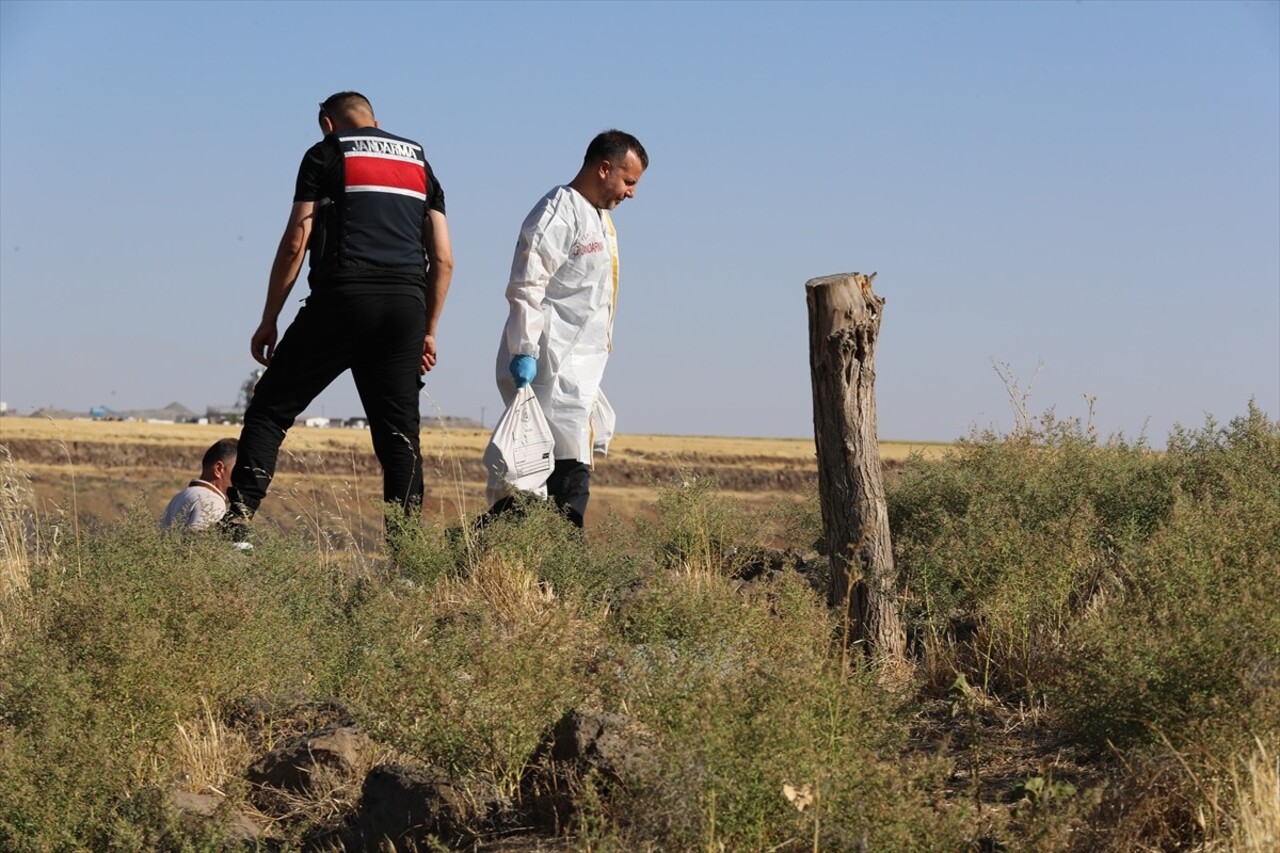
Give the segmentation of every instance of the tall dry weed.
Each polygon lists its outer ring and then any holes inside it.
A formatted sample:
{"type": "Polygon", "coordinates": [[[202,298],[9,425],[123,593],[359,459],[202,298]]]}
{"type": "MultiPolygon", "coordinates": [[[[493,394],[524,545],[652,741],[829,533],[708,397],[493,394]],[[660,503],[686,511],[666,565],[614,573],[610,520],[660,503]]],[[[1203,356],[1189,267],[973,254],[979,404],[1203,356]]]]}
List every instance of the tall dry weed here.
{"type": "Polygon", "coordinates": [[[198,793],[211,792],[225,794],[228,782],[241,777],[253,758],[251,746],[243,734],[229,728],[215,716],[207,697],[200,696],[201,711],[196,718],[187,721],[177,720],[171,747],[175,762],[179,769],[177,784],[181,789],[198,793]]]}
{"type": "Polygon", "coordinates": [[[470,602],[483,602],[486,610],[497,623],[508,628],[517,628],[541,621],[557,604],[557,594],[527,568],[519,557],[495,551],[483,554],[474,562],[469,572],[464,577],[454,577],[435,586],[432,593],[436,600],[436,606],[442,608],[470,602]]]}
{"type": "MultiPolygon", "coordinates": [[[[18,467],[7,447],[0,445],[0,601],[29,588],[31,565],[37,535],[35,498],[29,475],[18,467]]],[[[0,640],[4,635],[4,623],[0,621],[0,640]]]]}
{"type": "Polygon", "coordinates": [[[1103,805],[1120,818],[1099,833],[1096,824],[1086,835],[1086,844],[1105,841],[1110,849],[1186,849],[1204,853],[1272,853],[1280,848],[1280,759],[1277,755],[1275,738],[1253,737],[1252,743],[1239,751],[1219,757],[1198,751],[1184,754],[1166,744],[1166,752],[1148,762],[1139,761],[1129,768],[1130,776],[1103,805]]]}
{"type": "Polygon", "coordinates": [[[642,535],[660,564],[672,568],[683,568],[696,574],[732,576],[759,555],[768,533],[766,521],[739,503],[720,493],[715,479],[684,470],[677,479],[665,484],[654,484],[657,493],[656,520],[646,525],[642,535]]]}
{"type": "Polygon", "coordinates": [[[514,795],[526,764],[546,729],[588,692],[581,675],[603,643],[601,617],[582,598],[560,594],[540,573],[539,553],[523,553],[518,541],[500,547],[493,537],[518,529],[515,524],[484,531],[484,546],[474,549],[461,566],[438,572],[375,580],[353,628],[358,676],[348,682],[349,701],[373,736],[423,763],[439,766],[455,774],[463,784],[486,779],[506,795],[514,795]]]}
{"type": "Polygon", "coordinates": [[[1231,783],[1235,816],[1226,849],[1243,853],[1258,853],[1280,850],[1280,757],[1273,743],[1270,747],[1257,737],[1252,753],[1231,770],[1231,783]]]}
{"type": "MultiPolygon", "coordinates": [[[[450,522],[464,520],[469,516],[469,492],[465,485],[465,479],[461,461],[463,452],[457,443],[453,430],[448,426],[442,407],[425,389],[420,392],[436,415],[437,427],[430,431],[432,436],[438,439],[438,447],[435,453],[440,469],[450,471],[454,502],[459,515],[459,519],[446,519],[450,522]]],[[[469,538],[471,533],[468,524],[462,523],[463,536],[469,538]]],[[[487,509],[487,506],[481,506],[481,510],[487,509]]],[[[423,458],[427,455],[423,448],[423,458]]]]}
{"type": "Polygon", "coordinates": [[[283,510],[292,515],[296,531],[306,531],[317,560],[324,566],[340,565],[361,568],[367,566],[366,549],[378,540],[372,519],[366,519],[364,503],[360,491],[354,449],[351,454],[351,479],[338,481],[337,472],[321,468],[313,469],[307,456],[287,451],[285,455],[301,479],[280,489],[280,504],[283,510]]]}
{"type": "Polygon", "coordinates": [[[55,427],[58,431],[58,437],[57,444],[62,451],[66,460],[71,489],[70,523],[75,547],[76,569],[77,576],[81,576],[83,572],[81,532],[76,471],[76,463],[70,448],[55,422],[55,427]]]}
{"type": "MultiPolygon", "coordinates": [[[[405,539],[398,501],[384,502],[379,488],[371,494],[361,490],[362,480],[369,475],[360,471],[355,444],[347,448],[347,470],[343,473],[329,463],[318,462],[314,450],[283,450],[288,469],[297,479],[289,484],[277,486],[281,509],[291,517],[287,522],[281,517],[282,526],[306,532],[319,560],[325,565],[340,564],[366,572],[388,543],[386,539],[405,539]]],[[[436,415],[437,427],[420,432],[420,463],[433,459],[437,468],[447,473],[443,482],[427,480],[426,488],[451,497],[458,517],[445,512],[450,500],[441,500],[441,526],[464,522],[458,527],[469,550],[473,544],[473,532],[466,522],[472,490],[466,482],[462,460],[472,452],[462,448],[438,404],[424,390],[423,395],[436,415]]],[[[395,438],[409,444],[407,437],[398,434],[395,438]]],[[[397,542],[390,548],[395,551],[403,543],[397,542]]],[[[395,563],[399,555],[389,555],[395,563]]]]}

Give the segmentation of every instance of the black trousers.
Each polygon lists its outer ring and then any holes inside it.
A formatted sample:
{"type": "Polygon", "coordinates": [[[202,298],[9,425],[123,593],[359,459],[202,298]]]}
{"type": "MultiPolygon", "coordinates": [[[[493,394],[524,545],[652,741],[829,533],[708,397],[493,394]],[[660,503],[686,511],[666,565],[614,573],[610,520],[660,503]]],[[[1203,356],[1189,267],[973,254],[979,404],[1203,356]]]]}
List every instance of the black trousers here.
{"type": "MultiPolygon", "coordinates": [[[[553,471],[547,481],[548,496],[571,523],[580,528],[584,526],[586,510],[589,498],[590,468],[587,464],[575,459],[556,459],[553,471]]],[[[515,504],[515,498],[505,497],[496,502],[479,521],[479,526],[484,526],[501,514],[511,509],[515,504]]]]}
{"type": "Polygon", "coordinates": [[[589,498],[590,468],[587,464],[575,459],[557,459],[552,473],[547,482],[548,496],[563,513],[579,528],[584,526],[585,515],[589,498]]]}
{"type": "Polygon", "coordinates": [[[280,340],[271,363],[259,381],[245,415],[229,495],[232,513],[249,519],[256,512],[274,476],[280,445],[299,414],[344,371],[350,368],[369,423],[374,450],[384,472],[383,500],[409,509],[422,503],[423,483],[420,449],[419,372],[426,326],[424,295],[404,285],[382,291],[340,289],[314,291],[280,340]]]}

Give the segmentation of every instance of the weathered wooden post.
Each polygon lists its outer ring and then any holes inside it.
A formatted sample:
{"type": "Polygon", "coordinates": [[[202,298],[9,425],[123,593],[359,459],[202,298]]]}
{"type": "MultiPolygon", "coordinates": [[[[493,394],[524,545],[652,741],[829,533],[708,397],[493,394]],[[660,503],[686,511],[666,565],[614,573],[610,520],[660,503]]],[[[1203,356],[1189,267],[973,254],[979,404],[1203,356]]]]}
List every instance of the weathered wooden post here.
{"type": "Polygon", "coordinates": [[[844,608],[849,622],[849,641],[861,644],[874,657],[902,658],[905,653],[905,634],[894,594],[895,574],[878,445],[875,394],[874,350],[880,327],[884,299],[871,292],[875,274],[848,273],[814,278],[806,283],[810,337],[810,356],[821,509],[831,568],[830,605],[844,608]]]}

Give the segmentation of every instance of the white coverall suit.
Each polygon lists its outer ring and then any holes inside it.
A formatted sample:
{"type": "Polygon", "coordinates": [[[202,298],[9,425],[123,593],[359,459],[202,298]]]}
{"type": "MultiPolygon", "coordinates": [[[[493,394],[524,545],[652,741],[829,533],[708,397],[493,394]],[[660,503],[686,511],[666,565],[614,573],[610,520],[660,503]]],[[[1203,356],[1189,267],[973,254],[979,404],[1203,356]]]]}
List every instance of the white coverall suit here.
{"type": "Polygon", "coordinates": [[[600,396],[600,384],[612,344],[611,336],[617,292],[617,250],[615,233],[608,211],[597,208],[575,190],[561,185],[542,198],[527,216],[520,231],[506,294],[511,308],[497,356],[497,385],[506,405],[510,405],[517,391],[508,367],[514,355],[528,355],[537,358],[537,374],[531,385],[546,417],[554,438],[554,459],[592,463],[593,443],[601,448],[608,438],[593,434],[592,413],[600,396]]]}

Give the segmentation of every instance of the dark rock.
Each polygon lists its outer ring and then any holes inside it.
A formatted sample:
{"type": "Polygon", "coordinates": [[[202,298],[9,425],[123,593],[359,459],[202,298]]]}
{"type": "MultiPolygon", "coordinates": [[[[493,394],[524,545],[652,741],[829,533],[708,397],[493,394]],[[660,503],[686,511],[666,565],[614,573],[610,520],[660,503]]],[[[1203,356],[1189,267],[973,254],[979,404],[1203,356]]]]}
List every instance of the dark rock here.
{"type": "Polygon", "coordinates": [[[345,726],[330,728],[293,738],[249,767],[247,779],[254,784],[300,793],[309,793],[312,788],[312,777],[318,769],[323,768],[333,772],[340,777],[351,777],[358,771],[362,757],[371,745],[369,739],[357,728],[345,726]]]}
{"type": "Polygon", "coordinates": [[[366,777],[362,791],[360,811],[354,823],[354,849],[377,850],[388,840],[400,850],[402,845],[425,845],[434,840],[446,842],[465,836],[483,822],[489,805],[477,801],[451,779],[448,774],[438,768],[412,765],[388,764],[374,767],[366,777]]]}
{"type": "Polygon", "coordinates": [[[574,710],[569,712],[557,722],[534,757],[545,755],[555,762],[575,764],[580,770],[594,770],[614,780],[622,779],[651,749],[651,740],[639,725],[625,715],[607,712],[574,710]]]}
{"type": "Polygon", "coordinates": [[[338,699],[306,700],[271,699],[259,696],[244,699],[228,718],[228,726],[244,734],[253,748],[262,750],[268,741],[279,742],[325,729],[357,726],[354,718],[338,699]]]}
{"type": "Polygon", "coordinates": [[[245,814],[239,811],[224,812],[225,798],[220,795],[195,793],[177,790],[173,790],[168,793],[168,803],[179,815],[183,822],[208,822],[225,820],[225,840],[232,844],[256,844],[267,839],[264,830],[245,814]]]}
{"type": "Polygon", "coordinates": [[[653,749],[653,738],[643,727],[625,715],[600,711],[574,710],[564,715],[545,736],[521,782],[521,800],[526,817],[536,825],[559,831],[571,816],[579,794],[586,783],[599,784],[604,795],[641,771],[653,749]]]}
{"type": "Polygon", "coordinates": [[[827,561],[814,552],[808,553],[810,559],[806,560],[806,552],[789,548],[788,550],[768,550],[760,552],[733,573],[734,590],[745,596],[764,594],[768,596],[769,585],[787,572],[793,572],[805,581],[814,592],[823,596],[827,596],[829,584],[829,567],[827,561]]]}

